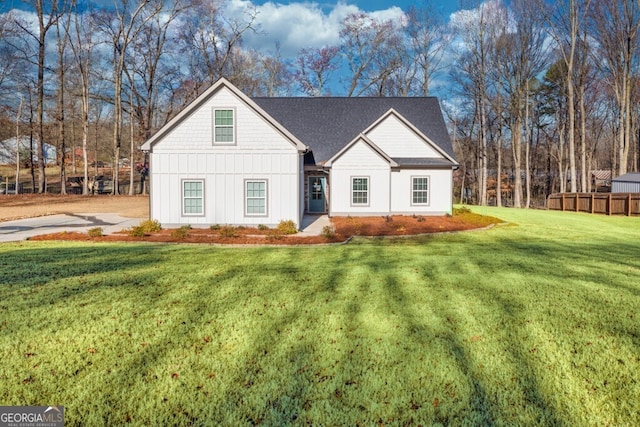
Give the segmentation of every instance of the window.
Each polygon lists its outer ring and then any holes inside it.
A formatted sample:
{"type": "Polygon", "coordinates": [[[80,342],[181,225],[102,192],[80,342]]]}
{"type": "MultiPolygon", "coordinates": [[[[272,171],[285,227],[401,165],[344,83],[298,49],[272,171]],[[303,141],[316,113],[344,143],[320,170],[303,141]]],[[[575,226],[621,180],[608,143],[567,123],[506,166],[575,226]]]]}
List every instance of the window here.
{"type": "Polygon", "coordinates": [[[201,180],[183,180],[183,215],[204,215],[204,197],[203,188],[204,182],[201,180]]]}
{"type": "Polygon", "coordinates": [[[352,177],[352,205],[368,205],[368,201],[369,187],[368,185],[369,179],[368,177],[352,177]]]}
{"type": "Polygon", "coordinates": [[[412,205],[427,205],[429,202],[429,177],[412,177],[412,205]]]}
{"type": "Polygon", "coordinates": [[[244,182],[246,187],[245,196],[245,211],[247,216],[262,216],[267,215],[267,180],[249,180],[244,182]]]}
{"type": "Polygon", "coordinates": [[[234,133],[234,110],[230,109],[216,109],[214,112],[214,144],[232,144],[235,142],[234,133]]]}

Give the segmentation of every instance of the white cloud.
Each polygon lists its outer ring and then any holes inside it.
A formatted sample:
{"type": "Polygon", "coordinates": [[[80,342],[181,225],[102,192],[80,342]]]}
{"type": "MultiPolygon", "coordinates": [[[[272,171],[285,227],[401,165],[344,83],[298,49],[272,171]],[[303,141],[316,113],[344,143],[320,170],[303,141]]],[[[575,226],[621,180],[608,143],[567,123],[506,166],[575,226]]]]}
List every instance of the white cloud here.
{"type": "MultiPolygon", "coordinates": [[[[274,2],[268,2],[258,6],[247,0],[231,0],[227,7],[228,16],[241,17],[247,8],[254,8],[258,12],[257,21],[261,31],[246,34],[244,39],[246,46],[260,50],[273,51],[276,41],[280,43],[281,51],[284,57],[294,57],[301,48],[321,47],[339,44],[339,37],[340,25],[343,19],[350,14],[362,11],[357,6],[341,2],[331,6],[321,5],[315,2],[309,2],[291,3],[286,5],[274,2]]],[[[379,19],[399,21],[404,14],[400,8],[394,6],[384,10],[371,12],[372,17],[379,19]]]]}

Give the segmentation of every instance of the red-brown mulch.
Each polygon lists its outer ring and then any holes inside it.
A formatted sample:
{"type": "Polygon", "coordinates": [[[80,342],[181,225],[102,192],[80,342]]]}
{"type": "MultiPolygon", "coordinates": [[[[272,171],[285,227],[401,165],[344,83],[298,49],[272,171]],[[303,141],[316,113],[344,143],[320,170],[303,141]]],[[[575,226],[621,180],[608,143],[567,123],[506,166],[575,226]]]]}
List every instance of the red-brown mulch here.
{"type": "Polygon", "coordinates": [[[65,232],[48,234],[36,236],[29,239],[42,241],[47,240],[80,241],[109,242],[142,242],[175,243],[221,244],[230,245],[302,245],[336,243],[347,239],[337,235],[332,238],[326,238],[322,236],[305,236],[285,235],[267,232],[253,228],[236,228],[236,237],[221,236],[216,230],[195,228],[188,230],[185,236],[174,236],[175,229],[165,229],[158,232],[149,233],[142,237],[131,236],[127,232],[123,232],[97,237],[90,237],[87,233],[73,232],[65,232]]]}
{"type": "Polygon", "coordinates": [[[333,217],[332,221],[337,233],[347,236],[404,236],[445,232],[461,231],[482,228],[502,221],[498,219],[468,212],[464,212],[450,216],[396,216],[374,217],[333,217]]]}
{"type": "Polygon", "coordinates": [[[229,227],[223,227],[227,230],[218,230],[194,228],[186,231],[186,235],[178,236],[175,229],[168,229],[138,237],[131,236],[125,231],[119,233],[98,237],[90,237],[87,233],[67,232],[48,234],[33,237],[29,240],[53,240],[109,242],[160,242],[241,245],[297,245],[322,244],[343,242],[352,236],[406,236],[445,232],[461,231],[482,228],[502,222],[499,219],[464,211],[451,216],[398,216],[376,217],[335,217],[331,219],[335,230],[335,235],[331,237],[319,236],[310,236],[282,235],[273,230],[261,230],[250,227],[231,227],[233,237],[228,235],[229,227]]]}

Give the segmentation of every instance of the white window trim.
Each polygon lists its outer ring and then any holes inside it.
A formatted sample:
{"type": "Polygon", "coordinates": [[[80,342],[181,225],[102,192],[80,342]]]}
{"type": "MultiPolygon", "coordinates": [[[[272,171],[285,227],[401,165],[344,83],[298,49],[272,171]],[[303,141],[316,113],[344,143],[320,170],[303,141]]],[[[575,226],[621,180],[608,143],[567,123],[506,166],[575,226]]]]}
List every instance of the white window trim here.
{"type": "MultiPolygon", "coordinates": [[[[245,217],[268,217],[268,205],[269,187],[267,179],[244,179],[244,209],[245,217]],[[249,183],[255,183],[260,182],[265,184],[265,188],[264,205],[265,208],[264,213],[248,213],[248,201],[249,200],[247,187],[249,183]]],[[[251,199],[261,199],[263,198],[254,197],[251,199]]]]}
{"type": "Polygon", "coordinates": [[[431,180],[429,175],[421,175],[419,176],[412,176],[410,182],[410,188],[411,206],[430,206],[430,200],[431,180]],[[426,199],[427,199],[426,203],[414,203],[414,193],[418,191],[422,193],[426,190],[414,190],[414,179],[420,179],[426,177],[427,181],[426,199]]]}
{"type": "MultiPolygon", "coordinates": [[[[370,183],[371,181],[369,176],[350,176],[350,205],[354,207],[363,207],[370,206],[370,183]],[[366,179],[367,184],[366,195],[367,200],[366,203],[354,203],[354,179],[366,179]]],[[[361,190],[357,190],[358,194],[363,192],[361,190]]]]}
{"type": "MultiPolygon", "coordinates": [[[[182,216],[195,217],[200,217],[205,215],[205,186],[204,179],[181,179],[181,204],[182,216]],[[202,212],[198,213],[189,213],[185,212],[185,189],[184,187],[185,183],[192,183],[197,182],[201,183],[202,187],[202,195],[200,198],[202,201],[202,212]]],[[[198,199],[195,197],[191,197],[188,199],[198,199]]]]}
{"type": "Polygon", "coordinates": [[[236,109],[233,107],[227,107],[225,108],[213,108],[212,113],[212,129],[213,131],[212,135],[213,145],[222,145],[226,146],[231,145],[236,145],[237,137],[237,126],[236,128],[237,118],[236,109]],[[215,117],[217,111],[232,111],[233,118],[233,124],[231,125],[233,134],[233,140],[230,142],[222,142],[216,141],[216,131],[217,127],[224,128],[230,127],[226,125],[216,125],[215,117]]]}

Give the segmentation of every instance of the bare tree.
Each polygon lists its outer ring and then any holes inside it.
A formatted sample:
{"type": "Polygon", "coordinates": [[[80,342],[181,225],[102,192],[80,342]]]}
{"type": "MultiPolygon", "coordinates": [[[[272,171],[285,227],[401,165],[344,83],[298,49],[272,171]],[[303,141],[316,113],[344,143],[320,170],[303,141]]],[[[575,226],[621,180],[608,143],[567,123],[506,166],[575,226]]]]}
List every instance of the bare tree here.
{"type": "Polygon", "coordinates": [[[158,121],[161,108],[160,104],[161,94],[164,88],[171,85],[177,74],[177,48],[168,33],[173,27],[176,20],[187,5],[180,0],[169,3],[170,7],[160,3],[157,8],[143,10],[144,21],[140,26],[136,37],[132,39],[131,46],[133,50],[129,60],[124,69],[128,81],[131,101],[129,106],[131,118],[135,117],[138,124],[138,134],[136,138],[133,134],[133,123],[130,123],[132,131],[130,137],[130,156],[129,195],[134,194],[134,188],[135,140],[144,141],[150,137],[154,129],[165,124],[158,121]],[[171,51],[175,53],[174,57],[170,58],[171,51]]]}
{"type": "Polygon", "coordinates": [[[77,13],[73,17],[73,31],[69,31],[69,45],[73,55],[75,68],[78,72],[74,73],[79,79],[80,86],[81,112],[82,140],[83,172],[83,185],[82,194],[89,195],[88,152],[89,129],[90,125],[89,116],[90,104],[91,70],[97,44],[93,33],[96,28],[96,24],[92,14],[88,13],[83,14],[77,13]]]}
{"type": "Polygon", "coordinates": [[[522,165],[524,160],[527,167],[525,171],[526,207],[530,204],[530,193],[529,144],[530,140],[529,127],[529,83],[546,67],[548,60],[548,54],[545,47],[545,37],[541,23],[537,18],[538,14],[534,4],[525,0],[513,0],[512,5],[512,19],[507,28],[509,28],[501,37],[497,48],[501,51],[499,63],[501,67],[499,78],[508,98],[508,111],[510,119],[511,143],[513,161],[514,183],[514,207],[521,207],[523,200],[522,165]],[[523,135],[526,156],[523,160],[523,135]]]}
{"type": "Polygon", "coordinates": [[[444,31],[444,26],[441,20],[441,16],[432,3],[428,2],[422,7],[414,5],[409,7],[406,14],[407,22],[405,29],[409,39],[408,41],[417,70],[416,78],[418,78],[420,83],[420,93],[425,96],[429,96],[429,91],[430,83],[435,73],[441,69],[442,59],[451,36],[444,31]]]}
{"type": "Polygon", "coordinates": [[[338,69],[338,65],[335,60],[339,49],[338,47],[324,47],[316,49],[302,49],[298,54],[295,61],[295,67],[294,78],[303,92],[309,96],[323,96],[325,93],[325,86],[329,77],[330,73],[338,69]]]}
{"type": "Polygon", "coordinates": [[[257,11],[255,7],[250,7],[246,9],[241,17],[226,17],[223,13],[224,0],[193,0],[186,15],[181,18],[181,26],[179,30],[179,39],[182,46],[187,55],[189,72],[197,95],[223,76],[235,84],[242,73],[241,69],[233,69],[232,64],[233,56],[238,53],[245,33],[256,30],[257,11]]]}
{"type": "Polygon", "coordinates": [[[37,68],[37,93],[36,100],[37,104],[36,111],[37,121],[38,153],[38,193],[46,193],[45,156],[45,132],[44,128],[45,100],[45,77],[46,47],[47,35],[50,29],[54,27],[64,12],[65,7],[63,1],[55,0],[34,0],[32,5],[35,9],[37,20],[37,31],[33,31],[26,23],[16,21],[16,24],[29,36],[34,40],[37,46],[36,64],[37,68]]]}
{"type": "Polygon", "coordinates": [[[126,61],[126,57],[130,46],[147,21],[162,9],[162,1],[142,1],[137,5],[129,0],[121,0],[116,2],[113,10],[102,13],[99,18],[99,27],[109,41],[113,56],[114,118],[113,141],[113,194],[119,194],[119,165],[122,140],[123,112],[122,104],[123,98],[122,92],[126,61]]]}
{"type": "Polygon", "coordinates": [[[487,139],[487,74],[487,65],[491,42],[492,26],[495,24],[492,19],[496,14],[494,9],[500,5],[496,3],[483,3],[477,7],[473,13],[467,13],[457,25],[456,29],[461,36],[467,53],[463,58],[464,63],[458,62],[458,66],[472,83],[474,100],[479,126],[479,137],[478,163],[479,173],[478,196],[480,205],[487,205],[487,197],[488,160],[487,139]]]}
{"type": "Polygon", "coordinates": [[[343,20],[340,32],[342,54],[346,61],[350,73],[347,82],[347,96],[359,96],[365,93],[372,87],[387,77],[397,64],[379,59],[394,49],[398,35],[396,26],[390,21],[380,22],[364,12],[349,15],[343,20]]]}
{"type": "Polygon", "coordinates": [[[577,175],[575,141],[576,126],[575,113],[575,85],[574,78],[576,58],[576,51],[578,47],[578,36],[581,27],[586,25],[588,11],[590,0],[564,0],[549,4],[540,0],[537,6],[541,10],[548,24],[546,27],[550,36],[554,39],[557,49],[565,63],[566,73],[566,80],[568,119],[567,135],[568,139],[570,184],[571,192],[577,192],[577,175]]]}
{"type": "Polygon", "coordinates": [[[71,22],[71,12],[75,5],[75,0],[70,0],[69,3],[64,4],[66,10],[62,10],[60,18],[56,22],[57,47],[58,61],[57,77],[58,83],[58,109],[56,118],[58,123],[58,136],[59,138],[58,145],[60,161],[60,194],[66,194],[66,146],[65,133],[66,129],[65,114],[66,107],[65,102],[65,94],[66,88],[65,86],[66,72],[68,65],[65,55],[69,36],[69,29],[71,22]]]}
{"type": "Polygon", "coordinates": [[[293,78],[293,74],[288,67],[289,63],[282,57],[279,43],[276,43],[276,49],[274,55],[263,55],[260,59],[263,76],[261,80],[263,80],[265,88],[265,95],[270,97],[287,93],[289,93],[292,87],[291,82],[293,78]]]}
{"type": "Polygon", "coordinates": [[[595,1],[592,8],[592,31],[598,43],[597,57],[602,58],[599,62],[601,70],[604,74],[616,97],[619,126],[618,139],[618,174],[622,175],[627,172],[630,146],[632,138],[631,131],[631,98],[633,90],[632,79],[634,71],[634,63],[637,59],[638,47],[638,30],[640,26],[640,7],[636,1],[626,0],[608,0],[606,1],[595,1]]]}

